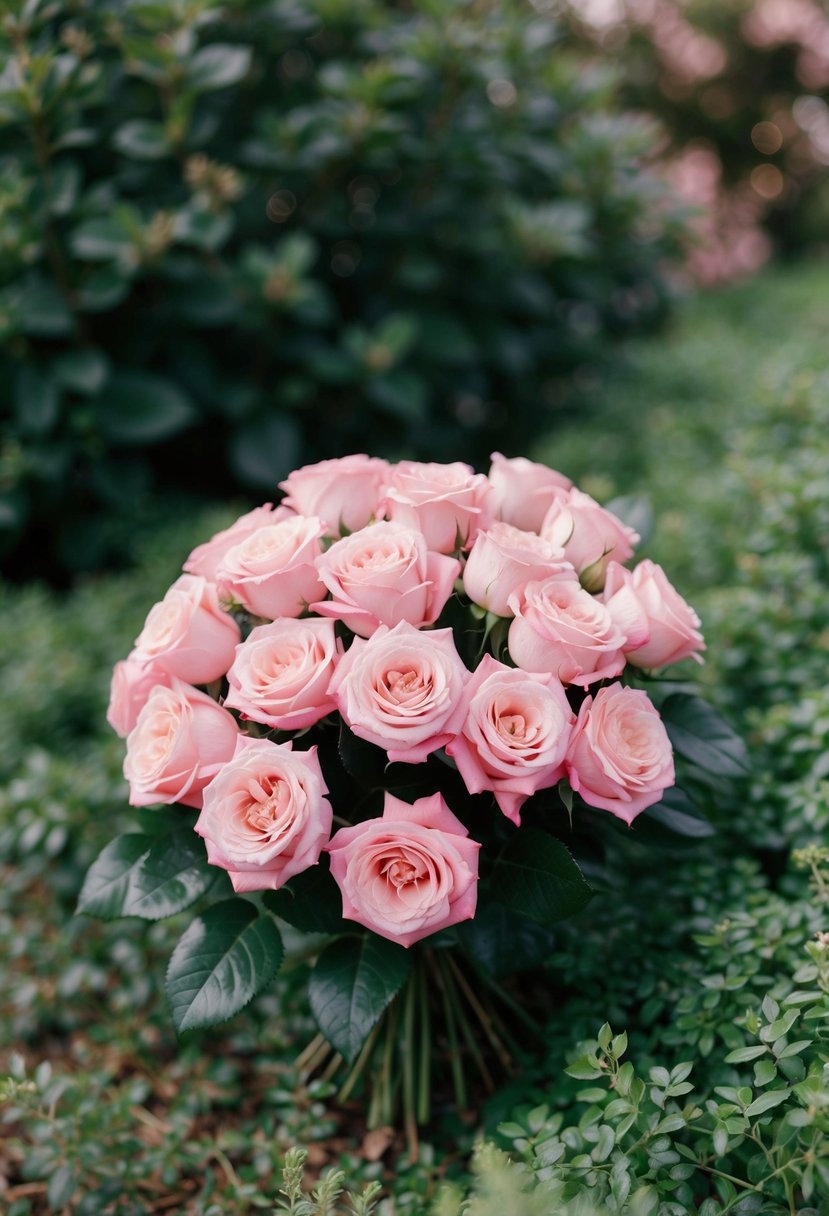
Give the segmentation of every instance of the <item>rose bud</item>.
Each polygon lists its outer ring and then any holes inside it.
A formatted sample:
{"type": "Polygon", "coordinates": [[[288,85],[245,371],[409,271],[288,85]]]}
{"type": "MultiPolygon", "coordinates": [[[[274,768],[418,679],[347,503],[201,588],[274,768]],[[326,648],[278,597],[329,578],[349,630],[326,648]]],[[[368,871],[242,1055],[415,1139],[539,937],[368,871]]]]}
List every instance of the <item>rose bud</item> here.
{"type": "Polygon", "coordinates": [[[586,494],[573,487],[570,491],[559,493],[553,501],[542,524],[541,535],[552,543],[563,548],[566,558],[576,568],[587,590],[593,593],[602,589],[607,565],[611,560],[623,563],[632,556],[634,547],[640,538],[636,532],[586,494]]]}
{"type": "Polygon", "coordinates": [[[603,598],[611,614],[628,636],[625,648],[628,661],[641,668],[656,668],[666,666],[690,657],[702,662],[698,652],[705,649],[698,616],[670,583],[661,567],[649,560],[641,561],[631,572],[615,563],[609,564],[603,598]]]}

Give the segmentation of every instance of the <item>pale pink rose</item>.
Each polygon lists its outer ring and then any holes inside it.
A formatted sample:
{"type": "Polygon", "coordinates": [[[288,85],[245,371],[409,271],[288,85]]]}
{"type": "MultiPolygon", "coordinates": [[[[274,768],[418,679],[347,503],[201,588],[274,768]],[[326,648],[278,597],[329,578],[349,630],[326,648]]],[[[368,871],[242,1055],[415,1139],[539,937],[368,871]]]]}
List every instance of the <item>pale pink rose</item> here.
{"type": "Polygon", "coordinates": [[[196,547],[185,561],[183,568],[187,573],[201,576],[215,582],[218,567],[225,554],[258,528],[293,517],[293,512],[281,505],[275,508],[269,503],[256,508],[237,519],[229,528],[219,531],[208,541],[196,547]]]}
{"type": "Polygon", "coordinates": [[[318,518],[295,515],[278,523],[258,528],[224,555],[217,570],[219,589],[223,596],[240,602],[254,615],[273,620],[279,617],[298,617],[310,603],[320,598],[325,592],[314,564],[321,551],[320,539],[325,533],[325,524],[318,518]]]}
{"type": "Polygon", "coordinates": [[[117,662],[113,670],[107,718],[108,723],[120,737],[125,738],[132,730],[153,689],[158,686],[170,687],[173,677],[151,664],[144,663],[130,654],[127,659],[117,662]]]}
{"type": "Polygon", "coordinates": [[[320,517],[325,523],[327,535],[356,531],[378,516],[382,491],[389,469],[387,461],[362,454],[356,454],[340,458],[327,460],[295,470],[279,486],[286,494],[283,504],[303,515],[320,517]]]}
{"type": "Polygon", "coordinates": [[[357,638],[340,661],[332,679],[330,690],[346,723],[355,734],[385,750],[390,760],[418,764],[458,733],[463,720],[462,691],[469,674],[457,654],[452,629],[421,632],[405,621],[392,629],[381,626],[367,642],[357,638]]]}
{"type": "Polygon", "coordinates": [[[307,751],[292,751],[292,743],[282,744],[239,736],[234,756],[226,763],[204,792],[204,805],[194,829],[206,840],[208,863],[226,869],[236,892],[278,889],[292,877],[316,864],[332,830],[332,811],[315,747],[307,751]]]}
{"type": "Polygon", "coordinates": [[[228,673],[229,692],[225,700],[226,706],[240,711],[247,718],[281,730],[301,730],[313,724],[337,708],[327,689],[340,654],[332,621],[286,618],[253,629],[247,639],[237,648],[235,660],[228,673]]]}
{"type": "Polygon", "coordinates": [[[561,473],[524,457],[508,458],[495,451],[491,456],[492,463],[489,473],[489,480],[493,488],[493,506],[496,517],[524,531],[538,532],[557,491],[568,491],[572,486],[572,481],[561,473]]]}
{"type": "Polygon", "coordinates": [[[514,596],[509,603],[515,617],[509,628],[508,649],[515,664],[526,671],[552,673],[564,684],[575,684],[585,687],[592,683],[620,674],[625,666],[623,647],[626,637],[615,624],[606,606],[580,587],[577,581],[554,577],[543,581],[528,584],[521,596],[514,596]]]}
{"type": "Polygon", "coordinates": [[[570,785],[589,805],[609,811],[629,824],[644,809],[659,802],[665,789],[673,786],[675,779],[672,747],[659,714],[644,691],[629,688],[617,683],[603,688],[594,697],[588,697],[582,704],[568,750],[566,764],[570,785]]]}
{"type": "Polygon", "coordinates": [[[393,466],[388,480],[384,502],[386,515],[393,520],[422,532],[430,549],[447,555],[470,545],[478,530],[489,526],[493,518],[490,504],[491,490],[488,479],[482,474],[475,474],[471,467],[460,462],[445,464],[404,461],[393,466]]]}
{"type": "Polygon", "coordinates": [[[529,582],[542,580],[555,574],[567,579],[578,580],[574,567],[564,561],[564,551],[534,533],[520,530],[507,523],[497,522],[487,530],[478,533],[473,543],[463,574],[464,590],[472,601],[495,615],[506,617],[513,614],[508,602],[512,596],[521,592],[529,582]]]}
{"type": "Polygon", "coordinates": [[[575,566],[589,592],[594,592],[602,589],[607,565],[611,560],[623,563],[631,557],[640,535],[585,493],[574,488],[569,491],[559,493],[549,508],[542,525],[541,534],[552,543],[563,547],[566,558],[575,566]]]}
{"type": "Polygon", "coordinates": [[[479,843],[469,839],[467,831],[438,793],[409,804],[386,793],[383,816],[338,830],[328,846],[332,873],[342,892],[344,917],[362,924],[373,932],[406,947],[449,926],[472,918],[476,910],[479,843]]]}
{"type": "Polygon", "coordinates": [[[230,665],[241,636],[238,625],[231,616],[220,608],[216,586],[202,577],[184,574],[170,588],[160,602],[153,606],[135,643],[133,656],[189,684],[207,684],[223,676],[230,665]]]}
{"type": "Polygon", "coordinates": [[[233,754],[239,732],[235,718],[207,695],[174,678],[169,688],[158,686],[152,691],[128,738],[124,774],[130,786],[130,805],[137,806],[179,802],[191,807],[201,808],[204,788],[233,754]]]}
{"type": "Polygon", "coordinates": [[[317,561],[317,570],[333,599],[311,605],[314,612],[343,621],[349,629],[362,637],[368,637],[382,624],[392,627],[403,620],[419,628],[435,622],[452,592],[455,580],[460,572],[460,563],[455,559],[428,550],[425,539],[420,532],[391,521],[383,521],[371,525],[334,543],[317,561]]]}
{"type": "Polygon", "coordinates": [[[661,567],[649,560],[641,561],[631,572],[613,562],[609,564],[603,598],[611,613],[624,630],[627,621],[628,638],[625,649],[629,661],[641,668],[654,668],[666,666],[690,657],[702,662],[698,652],[705,649],[698,616],[670,583],[661,567]],[[630,627],[637,609],[636,629],[630,627]]]}
{"type": "Polygon", "coordinates": [[[466,686],[464,696],[466,714],[462,732],[445,747],[446,753],[454,758],[468,791],[474,794],[487,790],[492,791],[502,812],[516,824],[520,824],[520,806],[537,790],[554,786],[564,774],[563,763],[575,718],[561,683],[547,675],[527,672],[505,666],[486,654],[466,686]]]}

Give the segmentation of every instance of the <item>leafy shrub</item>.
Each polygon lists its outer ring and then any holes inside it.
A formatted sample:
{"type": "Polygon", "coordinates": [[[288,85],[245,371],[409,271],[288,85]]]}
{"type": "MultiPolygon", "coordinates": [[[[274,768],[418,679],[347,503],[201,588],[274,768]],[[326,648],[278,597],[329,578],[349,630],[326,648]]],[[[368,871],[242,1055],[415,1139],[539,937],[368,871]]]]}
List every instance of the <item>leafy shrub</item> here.
{"type": "Polygon", "coordinates": [[[560,401],[560,376],[597,355],[608,335],[652,321],[666,302],[660,264],[678,229],[640,165],[653,136],[649,125],[613,112],[614,88],[605,70],[587,69],[569,50],[555,21],[516,0],[472,4],[441,0],[415,7],[378,0],[245,0],[111,4],[106,0],[10,0],[0,31],[0,178],[0,376],[12,386],[0,443],[0,537],[20,569],[85,568],[120,552],[113,518],[131,510],[151,482],[223,493],[233,484],[269,491],[296,464],[369,446],[379,454],[481,460],[498,444],[517,448],[560,401]]]}

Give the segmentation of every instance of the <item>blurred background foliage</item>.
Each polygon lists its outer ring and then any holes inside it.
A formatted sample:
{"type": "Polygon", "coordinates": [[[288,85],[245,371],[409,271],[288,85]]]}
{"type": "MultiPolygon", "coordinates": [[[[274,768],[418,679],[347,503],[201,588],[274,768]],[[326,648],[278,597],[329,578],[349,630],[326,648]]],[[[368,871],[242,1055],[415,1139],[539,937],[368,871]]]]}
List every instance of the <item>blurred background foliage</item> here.
{"type": "Polygon", "coordinates": [[[365,0],[9,0],[0,28],[0,375],[5,388],[0,471],[0,543],[11,571],[51,577],[116,561],[126,553],[123,526],[152,488],[225,496],[235,487],[262,498],[296,465],[369,446],[377,454],[484,462],[494,445],[519,451],[562,407],[567,375],[598,360],[608,339],[659,319],[669,295],[663,259],[677,252],[683,221],[655,176],[642,169],[657,136],[653,122],[620,109],[616,73],[586,57],[557,14],[518,0],[433,0],[415,5],[365,0]]]}

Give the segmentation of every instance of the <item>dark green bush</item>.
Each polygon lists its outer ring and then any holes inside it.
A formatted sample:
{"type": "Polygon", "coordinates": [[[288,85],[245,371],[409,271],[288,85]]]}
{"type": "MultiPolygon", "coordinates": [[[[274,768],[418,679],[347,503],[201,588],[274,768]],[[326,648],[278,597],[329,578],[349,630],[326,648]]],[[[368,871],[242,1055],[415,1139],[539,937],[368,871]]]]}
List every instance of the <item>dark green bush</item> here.
{"type": "Polygon", "coordinates": [[[87,568],[122,550],[114,524],[154,483],[225,495],[233,484],[273,495],[276,482],[298,463],[366,448],[384,454],[485,461],[493,444],[517,449],[561,401],[561,377],[599,354],[607,338],[658,317],[666,300],[660,265],[680,227],[641,164],[654,134],[647,125],[614,111],[615,86],[605,69],[585,69],[553,20],[522,0],[435,0],[416,6],[384,0],[147,0],[8,0],[0,31],[0,311],[0,381],[8,386],[0,437],[0,545],[20,569],[87,568]]]}

